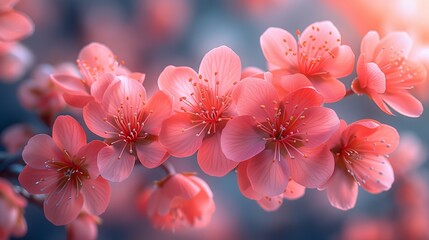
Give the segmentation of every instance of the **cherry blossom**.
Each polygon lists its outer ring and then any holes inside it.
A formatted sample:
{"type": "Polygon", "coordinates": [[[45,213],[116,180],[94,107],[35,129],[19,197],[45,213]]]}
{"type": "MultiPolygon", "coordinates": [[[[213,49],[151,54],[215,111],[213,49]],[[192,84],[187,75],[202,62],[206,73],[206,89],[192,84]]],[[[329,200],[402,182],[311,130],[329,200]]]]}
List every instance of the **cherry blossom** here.
{"type": "Polygon", "coordinates": [[[266,30],[261,36],[260,41],[263,53],[269,65],[270,71],[278,71],[284,75],[300,73],[306,76],[325,99],[325,102],[335,102],[343,98],[346,92],[344,84],[337,79],[348,75],[353,71],[354,63],[354,54],[350,47],[346,45],[341,45],[341,37],[337,28],[329,21],[316,22],[307,27],[302,33],[297,32],[299,38],[297,42],[293,36],[286,30],[272,27],[266,30]]]}
{"type": "Polygon", "coordinates": [[[0,40],[0,78],[2,82],[9,83],[13,83],[21,79],[31,66],[33,62],[33,56],[29,49],[21,43],[13,42],[8,42],[2,43],[0,40]]]}
{"type": "Polygon", "coordinates": [[[347,210],[354,207],[358,194],[358,185],[369,192],[375,194],[388,190],[391,186],[394,180],[393,170],[386,156],[394,151],[398,145],[399,141],[399,136],[396,130],[392,127],[378,122],[374,120],[365,119],[353,123],[348,126],[345,121],[341,121],[341,126],[337,133],[329,140],[329,145],[335,158],[335,169],[333,174],[329,181],[321,188],[326,188],[329,202],[335,207],[343,210],[347,210]]]}
{"type": "Polygon", "coordinates": [[[361,48],[361,53],[358,60],[357,69],[357,77],[352,84],[353,91],[358,94],[365,94],[374,101],[381,110],[388,114],[393,115],[391,108],[403,115],[410,117],[417,117],[421,115],[423,111],[423,107],[420,101],[407,91],[417,85],[421,84],[426,78],[426,70],[423,65],[417,62],[407,58],[412,46],[412,41],[406,32],[394,32],[387,35],[380,40],[377,32],[371,31],[362,39],[361,48]]]}
{"type": "Polygon", "coordinates": [[[221,46],[210,51],[202,59],[198,74],[192,69],[188,67],[180,67],[168,66],[161,74],[158,81],[159,89],[168,91],[175,97],[174,108],[177,113],[164,121],[160,134],[160,141],[174,157],[184,157],[191,156],[198,150],[197,160],[200,167],[205,173],[214,176],[223,176],[237,166],[237,163],[227,158],[223,153],[220,146],[220,141],[223,129],[225,125],[235,114],[235,110],[232,104],[231,95],[236,84],[240,81],[241,71],[241,63],[239,57],[229,48],[225,46],[221,46]]]}
{"type": "Polygon", "coordinates": [[[4,240],[9,239],[10,236],[21,237],[25,235],[27,231],[27,226],[26,221],[24,217],[24,209],[27,204],[26,200],[15,192],[11,183],[9,183],[6,179],[0,178],[0,235],[0,239],[4,240]]]}
{"type": "Polygon", "coordinates": [[[152,168],[156,167],[163,163],[169,156],[165,147],[160,144],[158,140],[163,120],[172,115],[172,98],[167,92],[159,91],[147,101],[145,88],[140,83],[129,77],[121,76],[116,78],[106,90],[100,103],[93,101],[83,108],[83,114],[85,123],[92,132],[105,139],[108,145],[102,148],[98,155],[98,166],[103,177],[111,181],[120,182],[127,178],[133,169],[136,157],[145,167],[152,168]]]}
{"type": "Polygon", "coordinates": [[[156,183],[155,188],[148,189],[143,192],[139,200],[139,205],[142,212],[148,216],[154,227],[174,231],[189,227],[199,228],[206,226],[209,222],[215,210],[215,205],[212,192],[207,183],[193,174],[181,173],[170,175],[156,183]]]}
{"type": "Polygon", "coordinates": [[[28,36],[32,34],[34,30],[34,25],[30,18],[25,14],[15,10],[13,8],[19,0],[5,0],[0,2],[0,42],[4,42],[17,41],[28,36]]]}
{"type": "Polygon", "coordinates": [[[253,189],[263,195],[274,196],[283,192],[286,188],[290,177],[298,183],[306,187],[317,187],[324,183],[332,174],[334,167],[334,160],[325,143],[339,127],[339,119],[333,110],[322,107],[323,97],[312,87],[301,88],[281,98],[279,96],[272,84],[265,80],[248,78],[240,82],[233,95],[239,116],[229,121],[225,127],[221,141],[222,150],[227,157],[237,162],[249,161],[247,173],[253,189]]]}
{"type": "Polygon", "coordinates": [[[39,134],[31,138],[25,148],[22,155],[24,160],[27,164],[20,174],[18,179],[22,186],[31,194],[45,194],[46,198],[44,202],[44,212],[48,220],[57,225],[64,225],[73,221],[79,214],[83,206],[92,214],[98,215],[104,212],[108,204],[110,195],[110,188],[108,182],[99,175],[99,171],[96,164],[96,158],[98,151],[106,145],[99,141],[93,141],[87,144],[85,132],[78,122],[69,116],[59,116],[56,120],[53,126],[52,137],[45,134],[39,134]]]}
{"type": "Polygon", "coordinates": [[[88,213],[84,211],[82,211],[75,220],[70,223],[67,226],[66,224],[67,240],[96,240],[98,235],[98,224],[100,224],[101,220],[100,218],[94,215],[88,213]]]}
{"type": "Polygon", "coordinates": [[[1,134],[1,142],[3,146],[5,146],[7,152],[13,154],[17,153],[21,150],[23,149],[23,148],[31,137],[35,134],[33,129],[32,129],[30,125],[24,124],[14,124],[5,129],[1,134]]]}

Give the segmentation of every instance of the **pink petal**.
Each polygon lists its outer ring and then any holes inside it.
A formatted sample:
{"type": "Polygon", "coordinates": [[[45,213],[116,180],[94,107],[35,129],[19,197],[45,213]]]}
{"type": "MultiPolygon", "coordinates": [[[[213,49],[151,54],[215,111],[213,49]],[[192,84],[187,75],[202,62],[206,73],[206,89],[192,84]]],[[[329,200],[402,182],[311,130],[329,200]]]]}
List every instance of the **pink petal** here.
{"type": "Polygon", "coordinates": [[[252,117],[248,116],[241,116],[234,118],[228,122],[222,132],[221,140],[221,144],[222,150],[226,158],[239,162],[247,160],[253,157],[257,154],[264,150],[266,142],[263,138],[264,137],[263,133],[258,131],[256,127],[256,124],[252,117]]]}
{"type": "Polygon", "coordinates": [[[222,96],[226,95],[232,88],[241,78],[241,62],[239,57],[234,51],[229,48],[225,46],[220,46],[222,47],[215,48],[208,52],[203,58],[200,65],[199,69],[199,73],[202,77],[202,79],[206,79],[210,82],[207,84],[214,86],[218,81],[219,91],[219,95],[222,96]]]}
{"type": "Polygon", "coordinates": [[[96,81],[91,85],[90,90],[91,94],[97,102],[101,102],[105,92],[110,85],[114,80],[115,79],[115,75],[111,73],[105,73],[107,74],[103,74],[101,78],[96,81]]]}
{"type": "Polygon", "coordinates": [[[262,208],[266,211],[270,211],[269,212],[278,210],[282,204],[283,202],[283,198],[280,194],[279,196],[268,197],[264,197],[259,200],[257,200],[257,202],[261,208],[262,208]]]}
{"type": "Polygon", "coordinates": [[[120,76],[120,81],[116,81],[111,84],[106,90],[102,100],[102,104],[105,111],[109,113],[109,115],[117,115],[117,110],[123,108],[127,109],[131,107],[142,109],[143,107],[143,102],[146,101],[146,92],[144,87],[138,82],[124,76],[120,76]]]}
{"type": "Polygon", "coordinates": [[[307,110],[303,112],[304,119],[301,121],[299,121],[300,125],[297,129],[302,134],[297,134],[298,136],[302,136],[306,139],[308,139],[305,144],[305,146],[310,147],[316,147],[327,141],[332,135],[339,127],[340,123],[338,117],[335,112],[331,109],[322,107],[312,107],[307,110]]]}
{"type": "Polygon", "coordinates": [[[83,108],[85,105],[94,100],[94,98],[86,93],[83,95],[78,95],[66,93],[63,93],[63,97],[66,103],[70,105],[71,106],[79,108],[83,108]]]}
{"type": "Polygon", "coordinates": [[[256,67],[247,67],[243,69],[241,75],[241,79],[248,78],[246,77],[251,77],[255,75],[263,74],[265,72],[261,69],[256,67]]]}
{"type": "Polygon", "coordinates": [[[391,93],[387,93],[382,96],[383,99],[385,103],[386,103],[392,108],[399,113],[406,116],[411,117],[419,117],[423,112],[423,107],[420,101],[413,96],[409,93],[405,91],[398,91],[400,92],[391,93]]]}
{"type": "Polygon", "coordinates": [[[85,167],[88,172],[91,179],[95,179],[96,178],[100,175],[97,163],[97,157],[100,150],[108,145],[100,141],[95,140],[80,148],[80,149],[77,155],[77,157],[81,158],[85,158],[85,167]]]}
{"type": "Polygon", "coordinates": [[[315,22],[309,25],[301,34],[299,39],[301,44],[302,44],[305,51],[310,58],[316,58],[320,55],[318,48],[320,46],[324,46],[330,50],[332,50],[340,46],[341,35],[338,30],[333,24],[332,22],[328,21],[324,21],[320,22],[315,22]],[[304,41],[308,42],[304,45],[304,41]],[[313,49],[312,47],[316,47],[313,49]]]}
{"type": "Polygon", "coordinates": [[[58,173],[55,171],[44,169],[36,169],[31,167],[27,165],[23,169],[20,174],[18,178],[19,182],[29,193],[34,194],[46,194],[52,192],[57,186],[58,173]]]}
{"type": "Polygon", "coordinates": [[[290,169],[291,178],[299,184],[308,188],[315,188],[320,186],[326,182],[331,176],[334,170],[334,159],[332,154],[329,149],[324,145],[319,146],[321,147],[311,149],[307,149],[303,147],[299,149],[302,153],[307,155],[307,157],[303,157],[297,153],[291,153],[295,158],[293,159],[287,158],[288,165],[290,169]]]}
{"type": "Polygon", "coordinates": [[[86,135],[82,127],[75,119],[70,116],[58,116],[55,121],[53,127],[52,134],[52,138],[60,150],[68,151],[71,156],[76,156],[80,148],[86,144],[86,135]]]}
{"type": "Polygon", "coordinates": [[[38,134],[33,137],[29,140],[27,144],[24,148],[22,155],[23,159],[27,164],[33,168],[40,169],[46,169],[46,161],[56,158],[58,160],[63,160],[63,152],[59,150],[57,146],[54,142],[51,137],[45,134],[38,134]]]}
{"type": "Polygon", "coordinates": [[[111,190],[108,182],[100,176],[96,179],[89,179],[84,181],[81,191],[84,198],[84,205],[86,210],[95,215],[99,215],[103,213],[106,209],[109,203],[111,190]]]}
{"type": "Polygon", "coordinates": [[[334,58],[330,58],[330,61],[327,61],[324,65],[323,70],[328,72],[329,76],[331,76],[337,78],[344,77],[352,73],[354,68],[355,58],[355,56],[352,49],[348,46],[344,45],[338,47],[332,51],[333,56],[335,56],[334,58]]]}
{"type": "Polygon", "coordinates": [[[191,79],[195,82],[198,81],[198,76],[196,72],[192,69],[188,67],[181,67],[167,66],[161,73],[158,80],[158,85],[160,90],[166,90],[172,94],[174,98],[174,108],[181,111],[182,106],[188,109],[187,105],[180,102],[181,97],[185,97],[190,98],[190,94],[195,92],[195,88],[189,80],[191,79]]]}
{"type": "Polygon", "coordinates": [[[324,97],[324,101],[327,103],[331,103],[336,102],[340,100],[344,97],[346,92],[344,84],[339,80],[335,78],[325,78],[318,76],[311,76],[310,79],[313,84],[314,88],[324,97]]]}
{"type": "Polygon", "coordinates": [[[238,163],[227,158],[222,151],[221,146],[221,132],[217,131],[214,135],[209,136],[204,139],[200,148],[197,157],[198,163],[203,172],[211,176],[215,176],[219,177],[224,176],[228,173],[238,165],[238,163]]]}
{"type": "Polygon", "coordinates": [[[366,155],[361,155],[362,159],[358,161],[354,161],[352,165],[346,165],[354,174],[356,179],[361,183],[361,187],[367,191],[374,194],[389,190],[394,180],[394,173],[392,168],[388,160],[383,156],[372,154],[364,154],[366,155]]]}
{"type": "Polygon", "coordinates": [[[361,54],[364,54],[366,58],[371,60],[372,59],[374,58],[374,53],[376,48],[379,43],[379,36],[377,32],[375,31],[369,31],[363,38],[361,44],[361,54]]]}
{"type": "Polygon", "coordinates": [[[304,75],[299,73],[295,74],[289,74],[285,75],[284,71],[279,70],[276,70],[272,71],[272,75],[273,73],[272,83],[278,92],[279,96],[284,96],[299,89],[306,87],[312,87],[313,85],[308,78],[304,75]]]}
{"type": "Polygon", "coordinates": [[[111,146],[105,147],[101,149],[98,155],[97,162],[100,172],[101,176],[110,181],[115,182],[120,182],[128,178],[132,171],[134,166],[135,161],[135,157],[126,151],[122,152],[122,147],[117,146],[111,146]]]}
{"type": "Polygon", "coordinates": [[[237,180],[240,191],[244,196],[250,199],[257,200],[263,198],[263,195],[255,191],[254,190],[251,185],[247,172],[248,166],[249,161],[244,161],[239,164],[237,168],[237,180]]]}
{"type": "Polygon", "coordinates": [[[159,166],[167,159],[169,155],[167,151],[164,146],[162,146],[159,142],[155,140],[156,141],[141,142],[137,142],[139,143],[135,144],[136,149],[138,158],[143,165],[144,166],[148,168],[154,168],[159,166]]]}
{"type": "Polygon", "coordinates": [[[265,122],[267,117],[274,116],[274,105],[273,101],[278,101],[278,96],[276,90],[270,82],[261,79],[253,78],[247,78],[239,83],[235,89],[233,93],[233,99],[236,103],[237,110],[240,115],[249,115],[256,118],[257,121],[265,122]]]}
{"type": "Polygon", "coordinates": [[[143,84],[144,81],[146,76],[144,73],[136,72],[132,72],[134,73],[129,73],[128,76],[129,77],[137,81],[142,84],[143,84]]]}
{"type": "Polygon", "coordinates": [[[80,212],[82,208],[84,200],[81,194],[75,186],[71,184],[66,184],[66,186],[59,190],[53,192],[48,195],[44,203],[44,212],[47,219],[55,225],[65,225],[71,222],[76,219],[80,212]]]}
{"type": "Polygon", "coordinates": [[[396,149],[399,144],[399,135],[396,129],[388,125],[382,124],[369,120],[361,120],[356,122],[349,126],[349,134],[347,130],[342,135],[348,134],[348,140],[348,146],[352,148],[361,153],[385,155],[392,153],[396,149]],[[371,123],[376,126],[370,126],[371,123]],[[361,140],[365,138],[365,141],[361,140]]]}
{"type": "Polygon", "coordinates": [[[361,71],[358,71],[358,77],[361,89],[362,88],[367,88],[377,93],[384,93],[386,90],[386,79],[385,75],[380,69],[378,65],[372,62],[365,64],[361,71]]]}
{"type": "Polygon", "coordinates": [[[409,35],[405,32],[392,32],[381,39],[375,50],[373,57],[374,57],[374,62],[381,66],[385,66],[391,62],[391,53],[395,52],[395,51],[399,52],[404,56],[408,56],[412,46],[413,41],[409,35]]]}
{"type": "Polygon", "coordinates": [[[382,95],[374,93],[369,93],[368,95],[381,110],[387,114],[392,115],[394,115],[390,109],[384,101],[384,95],[382,95]]]}
{"type": "Polygon", "coordinates": [[[100,74],[108,72],[114,72],[118,69],[118,64],[115,59],[116,57],[108,47],[104,45],[99,43],[94,42],[85,46],[80,52],[78,58],[78,62],[81,72],[84,76],[88,86],[91,86],[94,80],[94,75],[100,74]]]}
{"type": "Polygon", "coordinates": [[[13,9],[13,8],[19,0],[3,0],[2,2],[1,0],[0,7],[0,12],[5,12],[10,10],[13,9]]]}
{"type": "Polygon", "coordinates": [[[114,122],[112,117],[107,115],[103,108],[101,104],[94,101],[86,105],[83,109],[83,116],[85,123],[91,132],[103,138],[110,138],[118,135],[111,134],[119,131],[105,120],[110,120],[110,122],[114,122]]]}
{"type": "Polygon", "coordinates": [[[342,210],[349,210],[355,206],[358,194],[358,185],[355,181],[353,177],[348,173],[346,168],[337,166],[334,171],[333,175],[329,180],[326,185],[328,189],[326,189],[329,202],[332,206],[342,210]]]}
{"type": "Polygon", "coordinates": [[[266,150],[249,160],[248,169],[247,173],[252,186],[255,191],[265,196],[275,196],[283,193],[287,186],[289,179],[289,169],[286,163],[286,161],[282,160],[279,161],[275,159],[274,152],[271,150],[266,150]]]}
{"type": "Polygon", "coordinates": [[[285,105],[286,111],[289,115],[295,115],[300,113],[311,107],[320,107],[323,103],[323,98],[314,88],[310,87],[304,87],[293,92],[285,97],[284,96],[283,102],[287,102],[286,107],[285,105]]]}
{"type": "Polygon", "coordinates": [[[177,157],[185,157],[190,156],[196,152],[200,147],[205,134],[199,134],[203,126],[199,127],[195,127],[195,124],[191,122],[191,115],[186,113],[178,113],[168,118],[163,122],[159,137],[161,144],[165,146],[170,154],[177,157]]]}
{"type": "Polygon", "coordinates": [[[82,79],[72,75],[58,74],[54,74],[50,76],[52,77],[51,78],[56,85],[64,92],[76,95],[89,95],[88,93],[87,86],[84,84],[82,79]]]}
{"type": "Polygon", "coordinates": [[[151,114],[145,120],[145,124],[143,129],[144,131],[153,135],[159,135],[161,128],[162,122],[167,118],[172,115],[173,111],[173,101],[172,97],[168,92],[158,91],[150,98],[145,107],[145,114],[151,114]]]}
{"type": "Polygon", "coordinates": [[[305,193],[305,187],[297,183],[291,179],[290,179],[286,189],[283,195],[284,198],[290,200],[295,200],[302,197],[305,193]]]}
{"type": "Polygon", "coordinates": [[[14,41],[19,40],[28,36],[32,34],[34,30],[34,25],[30,18],[24,14],[13,10],[8,11],[0,13],[0,41],[14,41]]]}
{"type": "Polygon", "coordinates": [[[260,37],[260,42],[263,53],[269,64],[274,65],[272,68],[284,68],[288,69],[293,68],[297,66],[297,56],[296,58],[297,50],[297,44],[295,38],[287,31],[279,28],[275,28],[271,27],[266,30],[260,37]],[[292,54],[295,53],[295,55],[292,54]]]}

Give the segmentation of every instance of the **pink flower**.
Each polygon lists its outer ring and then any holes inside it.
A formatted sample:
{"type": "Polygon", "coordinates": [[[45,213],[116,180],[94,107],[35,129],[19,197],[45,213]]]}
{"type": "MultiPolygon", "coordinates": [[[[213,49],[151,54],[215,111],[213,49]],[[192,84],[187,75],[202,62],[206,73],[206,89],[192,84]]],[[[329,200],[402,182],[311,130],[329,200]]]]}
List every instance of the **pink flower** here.
{"type": "Polygon", "coordinates": [[[1,142],[5,147],[8,153],[13,154],[18,153],[18,151],[22,150],[22,149],[28,141],[34,134],[33,130],[29,125],[23,124],[15,124],[6,128],[1,134],[1,142]]]}
{"type": "Polygon", "coordinates": [[[341,45],[341,37],[336,27],[328,20],[323,22],[315,22],[305,29],[301,34],[297,33],[299,37],[298,43],[288,31],[278,28],[268,28],[262,35],[260,39],[261,45],[264,55],[268,62],[270,71],[279,71],[286,75],[298,73],[304,74],[311,82],[324,98],[326,102],[335,102],[344,97],[346,91],[343,83],[337,79],[348,75],[353,71],[354,63],[354,55],[350,47],[345,45],[341,45]]]}
{"type": "Polygon", "coordinates": [[[108,204],[110,195],[110,188],[107,181],[99,176],[99,171],[96,164],[96,158],[98,151],[106,145],[99,141],[92,141],[86,145],[86,136],[83,129],[76,120],[69,116],[59,116],[53,125],[52,138],[45,134],[39,134],[31,138],[24,149],[22,156],[27,165],[20,174],[18,180],[25,189],[32,194],[46,194],[46,198],[44,202],[44,211],[47,219],[56,225],[64,225],[73,221],[79,214],[83,206],[92,214],[98,215],[104,212],[108,204]]]}
{"type": "Polygon", "coordinates": [[[207,226],[215,210],[215,205],[212,192],[206,182],[192,174],[187,174],[183,173],[170,175],[156,184],[155,188],[149,189],[143,192],[139,200],[139,205],[143,213],[147,214],[154,227],[173,231],[188,227],[200,228],[207,226]]]}
{"type": "Polygon", "coordinates": [[[334,160],[328,148],[324,144],[337,129],[339,125],[338,117],[333,110],[322,107],[323,97],[312,87],[301,88],[280,98],[273,85],[265,80],[248,78],[240,82],[232,96],[237,106],[237,110],[240,116],[229,121],[225,127],[221,140],[222,150],[227,157],[237,162],[249,160],[247,172],[252,188],[257,192],[265,196],[275,196],[280,194],[286,189],[290,177],[298,183],[306,187],[317,187],[324,183],[332,174],[334,167],[334,160]]]}
{"type": "Polygon", "coordinates": [[[289,178],[287,186],[283,193],[272,197],[261,194],[255,191],[249,179],[247,170],[249,161],[244,161],[239,164],[237,168],[237,175],[238,185],[241,192],[244,196],[250,199],[256,200],[259,205],[266,211],[275,211],[282,205],[284,197],[289,200],[294,200],[299,198],[303,196],[305,192],[305,188],[289,178]]]}
{"type": "Polygon", "coordinates": [[[374,194],[389,190],[394,180],[394,175],[393,170],[386,156],[395,150],[399,142],[399,136],[396,130],[392,127],[378,122],[374,120],[361,120],[348,125],[343,121],[341,121],[341,127],[337,132],[329,141],[329,145],[335,158],[335,169],[333,174],[329,181],[321,188],[326,188],[329,202],[335,207],[342,210],[347,210],[353,208],[356,202],[358,191],[358,185],[367,191],[374,194]]]}
{"type": "Polygon", "coordinates": [[[186,67],[178,67],[168,66],[161,74],[158,82],[160,90],[164,89],[168,91],[174,96],[175,100],[174,106],[176,114],[164,121],[160,134],[160,141],[174,157],[184,157],[191,156],[198,150],[197,160],[200,167],[205,173],[214,176],[223,176],[237,166],[237,163],[227,158],[223,153],[220,146],[220,141],[223,129],[227,121],[235,115],[234,107],[231,106],[232,103],[231,96],[234,87],[240,79],[241,73],[241,63],[239,57],[229,48],[225,46],[221,46],[212,50],[206,54],[202,60],[199,70],[199,74],[190,68],[186,67]]]}
{"type": "Polygon", "coordinates": [[[417,117],[421,115],[423,111],[423,107],[419,100],[418,100],[407,91],[417,85],[422,83],[426,78],[426,69],[420,63],[407,59],[412,46],[412,39],[404,32],[394,32],[389,34],[380,40],[377,32],[371,31],[363,39],[361,45],[361,53],[358,60],[357,71],[358,78],[353,81],[352,86],[353,91],[359,94],[365,94],[374,101],[381,110],[388,114],[393,115],[389,106],[399,113],[409,117],[417,117]]]}
{"type": "Polygon", "coordinates": [[[145,89],[141,84],[133,79],[123,76],[116,78],[107,89],[100,103],[93,101],[83,108],[83,114],[85,122],[91,131],[101,137],[105,138],[109,145],[102,148],[98,155],[98,166],[103,177],[111,181],[118,182],[122,181],[129,176],[134,166],[136,156],[145,167],[152,168],[156,167],[163,163],[169,156],[166,149],[159,143],[158,138],[160,131],[162,121],[171,115],[173,102],[170,95],[162,91],[158,91],[151,99],[147,100],[145,89]]]}
{"type": "Polygon", "coordinates": [[[17,81],[21,79],[31,66],[33,62],[33,56],[29,49],[23,45],[19,43],[12,42],[2,43],[0,40],[0,78],[3,82],[8,83],[12,83],[17,81]]]}
{"type": "Polygon", "coordinates": [[[86,213],[85,211],[81,212],[77,218],[66,226],[67,238],[67,240],[95,240],[97,239],[98,231],[98,225],[100,224],[101,220],[100,218],[94,215],[86,213]]]}
{"type": "Polygon", "coordinates": [[[418,166],[422,165],[426,161],[428,153],[424,143],[422,141],[417,135],[412,132],[405,132],[400,134],[401,138],[399,144],[397,148],[390,156],[389,160],[393,168],[396,177],[404,177],[413,172],[417,170],[418,166]]]}
{"type": "Polygon", "coordinates": [[[28,36],[32,34],[34,30],[34,25],[30,18],[24,14],[20,12],[13,9],[14,5],[20,0],[3,0],[0,4],[0,42],[17,41],[28,36]]]}
{"type": "Polygon", "coordinates": [[[19,195],[15,193],[11,184],[7,180],[0,178],[0,235],[0,239],[9,239],[10,236],[18,237],[22,237],[26,234],[27,230],[27,225],[24,216],[24,209],[27,203],[26,200],[19,195]]]}
{"type": "Polygon", "coordinates": [[[98,43],[91,43],[86,46],[80,51],[77,62],[82,78],[74,75],[66,74],[54,74],[52,77],[55,82],[64,92],[64,98],[66,102],[72,106],[82,108],[89,102],[93,100],[100,102],[104,92],[116,75],[126,75],[131,77],[142,83],[144,79],[144,74],[136,73],[129,73],[129,71],[124,68],[119,66],[115,56],[109,48],[102,44],[98,43]]]}

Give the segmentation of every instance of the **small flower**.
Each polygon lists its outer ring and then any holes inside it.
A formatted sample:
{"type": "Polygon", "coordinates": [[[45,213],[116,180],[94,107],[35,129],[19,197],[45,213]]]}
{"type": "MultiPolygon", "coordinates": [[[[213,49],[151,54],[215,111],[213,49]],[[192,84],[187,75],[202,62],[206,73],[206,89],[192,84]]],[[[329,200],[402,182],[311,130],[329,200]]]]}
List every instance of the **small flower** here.
{"type": "Polygon", "coordinates": [[[93,101],[83,108],[83,114],[85,122],[91,131],[101,137],[105,138],[109,145],[102,148],[98,155],[98,159],[97,163],[101,174],[104,178],[114,182],[121,182],[129,176],[134,166],[136,156],[145,167],[152,168],[156,167],[163,163],[169,156],[166,149],[159,143],[158,138],[161,128],[162,121],[171,115],[173,105],[171,96],[163,91],[159,91],[147,101],[145,89],[140,82],[124,76],[116,77],[107,89],[100,103],[93,101]]]}
{"type": "Polygon", "coordinates": [[[188,227],[200,228],[206,226],[209,222],[215,210],[215,205],[212,192],[206,182],[192,174],[183,173],[170,175],[156,184],[155,188],[147,189],[141,196],[139,200],[141,211],[147,215],[151,221],[154,227],[173,231],[188,227]]]}
{"type": "Polygon", "coordinates": [[[99,176],[99,171],[96,164],[96,158],[98,151],[106,145],[99,141],[93,141],[87,144],[85,132],[78,122],[69,116],[59,116],[53,125],[52,138],[45,134],[39,134],[31,138],[24,149],[22,156],[27,165],[20,174],[18,180],[25,189],[32,194],[46,194],[46,198],[44,202],[44,211],[47,219],[56,225],[64,225],[73,221],[79,214],[83,206],[92,214],[98,215],[104,212],[108,204],[110,196],[110,188],[107,181],[99,176]]]}
{"type": "Polygon", "coordinates": [[[77,218],[66,226],[67,240],[96,240],[98,235],[98,225],[100,224],[101,220],[100,218],[94,215],[88,213],[84,211],[82,211],[77,218]]]}
{"type": "Polygon", "coordinates": [[[221,46],[212,50],[205,55],[201,62],[198,75],[193,69],[186,67],[177,67],[169,66],[161,73],[158,83],[160,89],[169,91],[175,98],[174,108],[177,113],[164,121],[160,134],[160,141],[174,157],[184,157],[191,156],[198,150],[197,160],[200,167],[205,173],[214,176],[223,176],[237,166],[237,163],[227,158],[223,153],[220,146],[220,140],[224,126],[235,114],[231,96],[235,85],[240,81],[241,73],[241,63],[239,57],[229,48],[225,46],[221,46]]]}
{"type": "Polygon", "coordinates": [[[20,80],[29,69],[32,65],[33,61],[33,56],[29,49],[20,43],[14,42],[10,42],[2,43],[0,40],[0,78],[2,82],[8,83],[12,83],[20,80]]]}
{"type": "Polygon", "coordinates": [[[23,149],[23,148],[31,137],[35,134],[33,130],[30,125],[24,124],[14,124],[14,125],[7,127],[1,134],[1,142],[6,149],[8,153],[12,154],[19,153],[17,152],[23,149]]]}
{"type": "Polygon", "coordinates": [[[332,174],[334,167],[334,160],[328,148],[324,144],[337,129],[339,125],[339,119],[333,110],[322,107],[323,98],[313,87],[304,87],[290,93],[281,99],[272,84],[265,80],[248,78],[240,82],[233,94],[233,98],[240,116],[236,117],[228,122],[224,129],[221,141],[222,150],[227,157],[237,162],[249,160],[247,172],[253,189],[264,196],[275,196],[281,194],[286,188],[290,177],[298,183],[306,187],[317,187],[324,183],[332,174]]]}
{"type": "Polygon", "coordinates": [[[322,188],[326,188],[329,202],[335,207],[343,210],[347,210],[353,208],[356,202],[358,191],[358,185],[367,191],[374,194],[389,190],[394,180],[394,175],[393,170],[386,156],[395,150],[399,142],[399,136],[396,130],[392,127],[378,122],[374,120],[361,120],[348,125],[343,121],[341,121],[341,126],[337,133],[330,139],[328,143],[335,158],[335,169],[333,175],[322,188]]]}
{"type": "Polygon", "coordinates": [[[28,36],[32,34],[34,30],[34,24],[29,17],[22,13],[13,9],[14,5],[19,1],[17,0],[5,0],[0,2],[0,42],[6,42],[17,41],[28,36]]]}
{"type": "Polygon", "coordinates": [[[25,235],[27,231],[27,225],[24,216],[24,209],[27,204],[26,200],[19,195],[15,193],[11,184],[7,180],[0,178],[0,235],[0,239],[9,239],[10,236],[21,237],[25,235]]]}
{"type": "Polygon", "coordinates": [[[357,69],[358,78],[353,81],[352,86],[353,91],[358,94],[365,94],[374,101],[381,110],[388,114],[393,115],[390,109],[391,108],[403,115],[410,117],[419,117],[423,111],[423,107],[420,101],[407,91],[426,80],[427,73],[423,65],[418,62],[408,59],[409,54],[412,46],[412,41],[408,34],[404,32],[394,32],[389,34],[380,40],[377,32],[371,31],[362,39],[361,48],[361,53],[358,60],[357,69]]]}
{"type": "Polygon", "coordinates": [[[307,27],[301,34],[297,31],[299,37],[298,42],[295,39],[288,31],[278,28],[269,28],[261,35],[260,42],[264,55],[268,62],[270,71],[277,72],[284,75],[300,73],[307,77],[324,98],[325,102],[335,102],[343,98],[346,92],[344,84],[337,79],[348,75],[353,71],[354,63],[354,55],[350,47],[345,45],[341,45],[341,37],[336,27],[329,21],[316,22],[307,27]]]}

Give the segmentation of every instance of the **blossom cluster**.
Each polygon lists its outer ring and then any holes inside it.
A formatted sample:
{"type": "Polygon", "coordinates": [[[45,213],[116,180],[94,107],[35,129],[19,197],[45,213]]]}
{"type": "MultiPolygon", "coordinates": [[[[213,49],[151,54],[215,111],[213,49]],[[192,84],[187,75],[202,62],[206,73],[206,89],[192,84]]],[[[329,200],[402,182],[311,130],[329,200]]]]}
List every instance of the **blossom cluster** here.
{"type": "MultiPolygon", "coordinates": [[[[302,197],[308,187],[326,192],[328,200],[333,207],[343,210],[352,209],[356,204],[359,186],[369,193],[379,193],[390,189],[394,180],[394,173],[388,157],[399,145],[399,134],[395,128],[373,119],[362,119],[349,124],[325,104],[337,102],[352,94],[367,95],[385,114],[394,115],[394,111],[408,117],[420,117],[424,106],[408,91],[427,79],[426,69],[416,60],[409,57],[412,41],[406,32],[394,32],[380,38],[376,31],[368,32],[362,40],[360,52],[356,56],[351,47],[343,43],[339,31],[331,21],[314,22],[301,32],[297,31],[297,38],[282,28],[268,28],[260,37],[261,48],[269,69],[242,66],[240,57],[229,47],[221,46],[210,50],[202,59],[198,71],[186,66],[168,66],[159,74],[157,91],[149,97],[144,86],[145,74],[129,70],[106,45],[94,42],[82,48],[75,64],[41,67],[35,77],[41,81],[24,84],[19,91],[24,107],[36,110],[45,122],[52,125],[52,134],[37,134],[29,139],[21,154],[26,164],[17,180],[30,195],[43,195],[43,207],[46,218],[55,225],[67,225],[69,238],[79,239],[77,228],[83,224],[91,227],[85,232],[92,236],[100,215],[108,208],[111,191],[109,182],[122,182],[130,176],[136,164],[152,169],[163,166],[168,175],[143,191],[138,200],[139,208],[157,228],[174,230],[189,227],[203,227],[208,224],[216,208],[210,186],[194,173],[177,173],[168,161],[170,157],[184,158],[195,154],[199,166],[204,173],[211,176],[222,177],[235,170],[240,191],[246,197],[255,201],[266,211],[276,211],[285,199],[292,200],[302,197]],[[80,109],[83,123],[68,115],[55,116],[66,106],[80,109]],[[348,90],[341,78],[351,75],[355,69],[357,75],[348,90]],[[84,126],[99,138],[88,143],[84,126]]],[[[13,194],[7,183],[1,179],[0,208],[7,209],[7,227],[0,226],[0,235],[21,234],[26,221],[20,215],[27,202],[13,194]]],[[[13,18],[4,16],[3,10],[18,20],[13,23],[25,25],[25,18],[11,10],[11,6],[4,4],[0,6],[0,20],[13,18]]],[[[0,28],[0,40],[19,39],[0,28]]],[[[20,36],[32,31],[28,25],[20,36]]]]}

